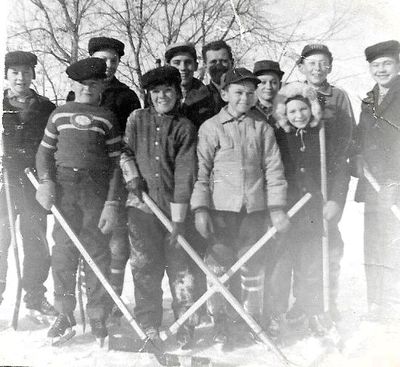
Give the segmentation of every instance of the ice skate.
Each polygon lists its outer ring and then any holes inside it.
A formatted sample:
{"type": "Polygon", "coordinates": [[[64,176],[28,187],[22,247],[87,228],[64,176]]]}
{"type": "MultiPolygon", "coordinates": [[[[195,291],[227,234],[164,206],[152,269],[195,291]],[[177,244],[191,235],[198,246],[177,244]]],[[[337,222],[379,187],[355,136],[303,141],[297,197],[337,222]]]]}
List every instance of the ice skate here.
{"type": "Polygon", "coordinates": [[[224,345],[228,344],[229,340],[228,321],[226,316],[224,315],[218,315],[220,316],[214,318],[213,340],[215,343],[224,345]]]}
{"type": "Polygon", "coordinates": [[[309,318],[308,323],[309,321],[309,328],[310,330],[315,336],[320,337],[326,336],[330,330],[326,327],[325,322],[324,315],[314,315],[309,318]]]}
{"type": "Polygon", "coordinates": [[[99,343],[100,347],[104,347],[104,341],[108,334],[104,319],[91,319],[90,322],[91,329],[91,333],[96,337],[96,339],[99,343]]]}
{"type": "Polygon", "coordinates": [[[277,339],[281,336],[282,330],[283,327],[286,320],[285,321],[285,316],[286,315],[282,314],[280,315],[271,317],[268,325],[266,328],[266,330],[269,336],[273,339],[277,339]]]}
{"type": "Polygon", "coordinates": [[[27,318],[36,324],[43,325],[50,325],[50,323],[58,314],[57,310],[49,303],[44,296],[39,302],[33,303],[27,303],[26,306],[28,310],[27,318]]]}
{"type": "Polygon", "coordinates": [[[73,328],[76,324],[75,318],[74,318],[73,314],[68,315],[64,314],[58,314],[57,318],[52,326],[48,331],[47,336],[52,339],[52,346],[59,346],[63,344],[67,341],[71,339],[76,333],[76,332],[73,328]]]}
{"type": "Polygon", "coordinates": [[[306,316],[302,308],[296,303],[295,302],[291,309],[287,312],[286,317],[286,319],[289,325],[294,326],[298,326],[303,324],[306,320],[306,316]]]}

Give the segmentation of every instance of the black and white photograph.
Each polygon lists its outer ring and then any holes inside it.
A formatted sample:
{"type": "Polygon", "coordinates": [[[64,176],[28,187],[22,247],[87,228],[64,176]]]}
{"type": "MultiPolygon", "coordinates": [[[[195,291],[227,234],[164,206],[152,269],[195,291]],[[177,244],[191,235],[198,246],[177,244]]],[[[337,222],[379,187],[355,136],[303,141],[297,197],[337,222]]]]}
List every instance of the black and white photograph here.
{"type": "Polygon", "coordinates": [[[0,81],[3,92],[0,134],[0,366],[69,367],[162,367],[400,367],[400,12],[398,0],[5,0],[0,4],[0,81]]]}

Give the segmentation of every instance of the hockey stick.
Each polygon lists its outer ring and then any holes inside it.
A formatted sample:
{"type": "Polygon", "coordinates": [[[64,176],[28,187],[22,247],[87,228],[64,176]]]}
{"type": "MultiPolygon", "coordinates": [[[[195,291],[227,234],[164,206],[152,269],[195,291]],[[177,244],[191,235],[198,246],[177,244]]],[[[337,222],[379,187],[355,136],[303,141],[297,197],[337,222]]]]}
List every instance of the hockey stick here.
{"type": "Polygon", "coordinates": [[[83,333],[85,333],[86,327],[86,323],[85,312],[83,304],[83,286],[82,282],[83,262],[82,257],[80,257],[79,261],[77,279],[77,285],[78,299],[79,309],[81,317],[83,333]]]}
{"type": "MultiPolygon", "coordinates": [[[[322,254],[323,290],[323,304],[324,312],[327,313],[329,308],[330,289],[329,278],[329,229],[328,222],[323,216],[323,226],[322,249],[322,254]]],[[[323,199],[324,206],[328,200],[327,185],[327,174],[326,151],[326,141],[325,124],[323,120],[321,120],[319,133],[320,153],[321,186],[321,191],[323,199]]]]}
{"type": "MultiPolygon", "coordinates": [[[[364,175],[367,180],[371,185],[378,194],[381,190],[381,186],[380,185],[375,178],[371,173],[366,167],[363,168],[364,174],[364,175]]],[[[395,217],[400,221],[400,209],[396,204],[392,204],[390,208],[395,217]]]]}
{"type": "MultiPolygon", "coordinates": [[[[273,343],[262,329],[251,316],[244,309],[232,294],[222,283],[214,273],[210,271],[205,263],[197,253],[188,243],[183,236],[178,235],[177,240],[178,242],[186,252],[214,284],[218,290],[225,298],[248,325],[262,342],[273,352],[283,366],[292,366],[293,364],[286,357],[277,346],[273,343]]],[[[170,233],[172,230],[172,226],[170,221],[149,196],[143,191],[143,201],[151,210],[166,228],[170,233]]]]}
{"type": "MultiPolygon", "coordinates": [[[[153,347],[149,353],[153,353],[157,359],[161,364],[166,365],[164,352],[159,345],[155,345],[151,339],[142,330],[125,304],[112,287],[111,285],[102,272],[93,260],[74,232],[71,228],[55,205],[53,205],[50,210],[58,221],[68,236],[79,251],[84,259],[91,268],[105,289],[126,318],[128,322],[142,341],[145,348],[149,345],[153,347]]],[[[39,185],[38,181],[29,168],[24,171],[36,190],[39,185]]],[[[142,347],[139,351],[143,351],[142,347]]]]}
{"type": "Polygon", "coordinates": [[[18,320],[21,301],[22,291],[22,280],[20,260],[17,240],[16,235],[15,220],[16,220],[15,216],[14,207],[11,199],[10,188],[10,184],[8,172],[5,168],[4,173],[4,185],[6,197],[7,207],[10,229],[11,239],[14,255],[16,265],[17,279],[17,291],[12,321],[12,327],[16,330],[18,326],[18,320]]]}
{"type": "MultiPolygon", "coordinates": [[[[277,232],[276,228],[272,227],[247,251],[236,261],[226,273],[219,278],[220,282],[223,284],[227,282],[247,261],[271,239],[277,232]]],[[[207,290],[194,304],[171,325],[167,331],[161,333],[161,337],[164,341],[168,336],[176,333],[180,326],[210,298],[215,293],[219,290],[215,284],[207,290]]],[[[312,195],[307,192],[287,213],[290,219],[309,201],[312,195]]]]}

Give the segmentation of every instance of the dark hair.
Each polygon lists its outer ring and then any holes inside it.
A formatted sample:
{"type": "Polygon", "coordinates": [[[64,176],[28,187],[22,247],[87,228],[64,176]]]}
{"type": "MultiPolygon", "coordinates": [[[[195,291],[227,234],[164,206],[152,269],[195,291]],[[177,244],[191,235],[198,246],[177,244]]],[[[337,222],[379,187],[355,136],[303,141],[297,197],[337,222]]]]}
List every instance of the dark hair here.
{"type": "Polygon", "coordinates": [[[299,100],[303,102],[309,106],[311,109],[311,103],[309,99],[301,95],[297,95],[290,97],[285,101],[285,105],[286,105],[291,101],[295,100],[299,100]]]}
{"type": "Polygon", "coordinates": [[[153,105],[151,100],[150,91],[160,85],[172,86],[176,89],[177,97],[176,106],[179,104],[182,97],[182,91],[180,85],[179,85],[175,83],[166,81],[166,82],[155,84],[151,86],[145,91],[144,106],[146,108],[153,105]]]}
{"type": "Polygon", "coordinates": [[[226,49],[228,53],[230,60],[233,60],[233,56],[231,47],[223,40],[218,40],[209,43],[203,46],[202,51],[202,55],[204,63],[207,59],[206,55],[207,51],[214,50],[212,51],[217,51],[221,49],[226,49]]]}

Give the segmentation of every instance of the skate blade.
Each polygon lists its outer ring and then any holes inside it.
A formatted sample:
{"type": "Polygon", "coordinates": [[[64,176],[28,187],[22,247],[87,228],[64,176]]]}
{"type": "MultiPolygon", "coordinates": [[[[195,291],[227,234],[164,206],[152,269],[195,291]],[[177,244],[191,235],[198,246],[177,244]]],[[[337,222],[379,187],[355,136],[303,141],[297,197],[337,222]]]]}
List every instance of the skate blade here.
{"type": "Polygon", "coordinates": [[[76,335],[76,331],[72,329],[67,330],[65,334],[59,337],[53,338],[52,339],[52,346],[58,347],[64,344],[74,337],[76,335]]]}
{"type": "Polygon", "coordinates": [[[49,317],[51,316],[44,315],[42,314],[38,311],[34,310],[30,310],[28,314],[26,315],[27,319],[38,325],[43,325],[50,326],[50,322],[49,317]]]}

